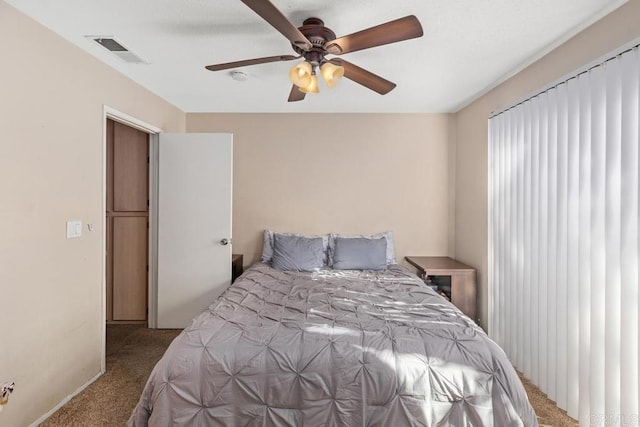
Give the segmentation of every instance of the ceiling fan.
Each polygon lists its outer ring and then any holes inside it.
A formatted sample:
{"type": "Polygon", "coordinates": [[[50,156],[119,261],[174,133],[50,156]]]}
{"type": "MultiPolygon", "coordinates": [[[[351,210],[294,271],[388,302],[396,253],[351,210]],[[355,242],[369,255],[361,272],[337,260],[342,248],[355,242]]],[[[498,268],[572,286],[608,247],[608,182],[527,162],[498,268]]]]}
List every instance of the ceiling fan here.
{"type": "Polygon", "coordinates": [[[314,17],[306,19],[299,28],[294,25],[268,0],[240,0],[287,38],[291,43],[293,49],[298,55],[284,55],[264,57],[206,66],[209,71],[217,71],[272,62],[287,61],[303,58],[303,61],[292,68],[289,75],[293,85],[288,99],[289,103],[304,100],[306,93],[319,93],[315,71],[319,69],[328,87],[333,87],[342,76],[362,85],[382,95],[386,94],[395,88],[396,84],[340,58],[326,58],[327,55],[339,55],[423,36],[421,24],[415,16],[411,15],[338,38],[332,30],[325,26],[322,20],[314,17]]]}

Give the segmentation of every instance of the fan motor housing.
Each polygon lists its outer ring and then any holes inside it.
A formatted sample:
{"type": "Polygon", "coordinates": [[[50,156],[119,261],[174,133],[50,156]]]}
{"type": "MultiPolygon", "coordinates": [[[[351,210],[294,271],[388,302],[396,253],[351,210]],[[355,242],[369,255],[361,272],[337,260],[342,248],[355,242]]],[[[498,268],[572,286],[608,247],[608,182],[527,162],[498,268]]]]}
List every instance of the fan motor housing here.
{"type": "Polygon", "coordinates": [[[293,50],[305,58],[309,62],[317,66],[319,64],[324,60],[324,56],[326,53],[325,46],[327,42],[335,39],[336,37],[335,33],[329,28],[324,26],[324,22],[318,18],[312,17],[305,20],[302,26],[298,28],[303,35],[311,42],[313,47],[310,50],[306,51],[292,43],[293,50]]]}

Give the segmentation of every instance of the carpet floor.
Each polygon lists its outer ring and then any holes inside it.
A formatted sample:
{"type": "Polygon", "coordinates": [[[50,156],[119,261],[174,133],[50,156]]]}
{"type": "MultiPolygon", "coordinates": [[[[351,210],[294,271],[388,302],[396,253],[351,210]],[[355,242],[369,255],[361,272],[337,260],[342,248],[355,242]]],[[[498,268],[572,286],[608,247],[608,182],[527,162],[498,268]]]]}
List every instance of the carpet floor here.
{"type": "MultiPolygon", "coordinates": [[[[107,338],[106,373],[55,413],[41,425],[48,427],[73,427],[124,426],[137,402],[152,369],[173,339],[179,334],[179,330],[158,330],[148,329],[138,325],[107,325],[107,338]]],[[[570,418],[537,388],[521,375],[530,401],[537,415],[541,427],[553,427],[578,426],[577,422],[570,418]]]]}

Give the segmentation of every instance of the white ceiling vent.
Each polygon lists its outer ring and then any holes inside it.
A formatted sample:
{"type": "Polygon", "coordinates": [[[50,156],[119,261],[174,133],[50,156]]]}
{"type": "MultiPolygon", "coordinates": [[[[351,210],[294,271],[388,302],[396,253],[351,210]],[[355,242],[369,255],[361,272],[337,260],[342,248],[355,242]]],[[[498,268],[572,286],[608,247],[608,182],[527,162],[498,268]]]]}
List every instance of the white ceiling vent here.
{"type": "Polygon", "coordinates": [[[115,40],[112,36],[85,36],[91,39],[124,61],[129,63],[148,64],[148,62],[137,55],[128,49],[119,42],[115,40]]]}

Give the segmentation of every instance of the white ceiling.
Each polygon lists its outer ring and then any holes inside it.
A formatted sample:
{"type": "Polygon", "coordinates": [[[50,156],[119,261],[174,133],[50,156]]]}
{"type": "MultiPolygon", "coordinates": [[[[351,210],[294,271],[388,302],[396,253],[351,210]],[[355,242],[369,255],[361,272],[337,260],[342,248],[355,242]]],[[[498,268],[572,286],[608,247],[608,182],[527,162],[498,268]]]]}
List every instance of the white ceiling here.
{"type": "Polygon", "coordinates": [[[347,0],[271,0],[298,27],[306,17],[318,16],[338,37],[411,14],[416,15],[423,26],[424,37],[348,54],[343,58],[398,84],[396,89],[383,97],[345,78],[331,91],[321,83],[321,94],[307,96],[303,102],[288,103],[287,99],[291,86],[287,72],[297,61],[271,63],[242,68],[250,78],[243,82],[232,80],[229,71],[212,72],[204,69],[205,65],[274,55],[293,54],[289,41],[239,0],[6,0],[12,5],[186,112],[454,112],[604,15],[622,4],[627,0],[347,0]],[[129,49],[146,60],[149,64],[128,64],[85,36],[89,35],[112,36],[129,49]]]}

